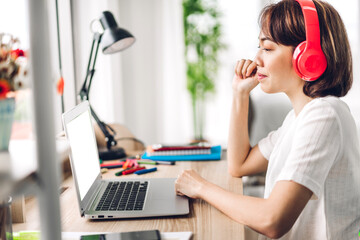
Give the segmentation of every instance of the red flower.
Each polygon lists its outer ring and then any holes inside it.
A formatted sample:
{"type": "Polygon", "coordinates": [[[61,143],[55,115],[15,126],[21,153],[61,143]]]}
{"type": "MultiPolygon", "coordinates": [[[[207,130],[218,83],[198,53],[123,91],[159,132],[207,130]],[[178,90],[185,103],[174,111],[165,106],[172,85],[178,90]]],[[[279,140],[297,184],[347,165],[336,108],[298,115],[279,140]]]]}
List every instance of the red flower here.
{"type": "Polygon", "coordinates": [[[6,95],[10,90],[11,89],[9,84],[6,80],[0,79],[0,99],[5,98],[6,98],[6,95]]]}
{"type": "Polygon", "coordinates": [[[63,95],[64,89],[64,81],[63,77],[60,77],[57,83],[57,93],[61,96],[63,95]]]}
{"type": "Polygon", "coordinates": [[[12,57],[15,59],[19,57],[24,57],[25,55],[24,51],[20,49],[14,49],[16,50],[12,50],[11,53],[12,57]]]}

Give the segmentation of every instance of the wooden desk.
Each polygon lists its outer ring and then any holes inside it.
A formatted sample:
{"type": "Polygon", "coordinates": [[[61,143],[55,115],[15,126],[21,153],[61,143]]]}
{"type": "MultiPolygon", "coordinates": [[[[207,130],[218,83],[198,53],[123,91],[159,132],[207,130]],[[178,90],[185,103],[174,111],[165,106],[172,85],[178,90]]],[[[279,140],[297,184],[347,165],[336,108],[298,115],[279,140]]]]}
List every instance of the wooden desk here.
{"type": "MultiPolygon", "coordinates": [[[[68,188],[61,194],[62,231],[67,232],[115,232],[141,230],[158,229],[162,232],[192,231],[194,235],[192,239],[240,239],[244,239],[244,226],[232,220],[219,211],[202,200],[190,200],[190,214],[186,216],[172,217],[150,218],[118,220],[112,220],[90,221],[80,217],[77,201],[74,189],[73,179],[70,177],[64,181],[63,186],[68,188]]],[[[147,177],[160,178],[160,177],[171,178],[177,177],[184,169],[193,169],[200,173],[200,175],[212,182],[213,182],[230,191],[242,194],[242,183],[241,179],[231,177],[227,171],[227,163],[225,159],[220,161],[177,162],[175,166],[157,165],[159,171],[139,176],[135,175],[121,176],[131,178],[143,178],[147,177]]],[[[13,231],[30,230],[40,230],[38,211],[36,200],[32,198],[26,202],[27,214],[27,223],[13,225],[13,231]]],[[[118,170],[114,169],[105,174],[103,178],[115,178],[114,173],[118,170]]]]}

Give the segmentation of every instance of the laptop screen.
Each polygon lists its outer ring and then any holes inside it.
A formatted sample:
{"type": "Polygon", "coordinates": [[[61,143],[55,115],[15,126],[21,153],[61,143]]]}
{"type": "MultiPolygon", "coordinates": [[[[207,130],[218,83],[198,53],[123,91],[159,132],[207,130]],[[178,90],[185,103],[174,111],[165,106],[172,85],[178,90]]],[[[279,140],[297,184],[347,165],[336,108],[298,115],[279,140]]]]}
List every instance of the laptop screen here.
{"type": "Polygon", "coordinates": [[[67,130],[67,137],[69,141],[71,149],[72,155],[72,159],[75,175],[78,184],[81,201],[82,201],[98,175],[99,175],[100,171],[99,160],[96,142],[93,128],[89,110],[87,110],[69,122],[68,122],[66,126],[67,130]]]}

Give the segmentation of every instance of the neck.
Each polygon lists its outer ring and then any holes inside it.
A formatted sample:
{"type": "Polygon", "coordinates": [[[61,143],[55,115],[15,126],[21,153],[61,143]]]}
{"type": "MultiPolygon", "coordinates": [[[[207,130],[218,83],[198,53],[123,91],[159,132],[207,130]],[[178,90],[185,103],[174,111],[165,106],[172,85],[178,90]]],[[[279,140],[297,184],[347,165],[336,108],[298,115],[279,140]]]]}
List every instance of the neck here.
{"type": "Polygon", "coordinates": [[[312,100],[314,99],[305,95],[302,88],[298,88],[297,91],[295,91],[291,93],[286,93],[290,100],[296,116],[300,113],[304,106],[312,100]]]}

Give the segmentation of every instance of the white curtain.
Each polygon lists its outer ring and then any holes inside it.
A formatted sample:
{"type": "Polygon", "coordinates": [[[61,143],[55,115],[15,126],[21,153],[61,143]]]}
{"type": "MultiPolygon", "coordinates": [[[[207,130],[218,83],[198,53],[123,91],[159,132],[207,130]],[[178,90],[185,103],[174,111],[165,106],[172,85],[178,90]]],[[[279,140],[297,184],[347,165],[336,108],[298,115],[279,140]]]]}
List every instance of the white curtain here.
{"type": "Polygon", "coordinates": [[[135,44],[122,54],[122,67],[124,90],[124,123],[139,138],[150,144],[160,142],[183,142],[189,139],[190,131],[189,104],[186,90],[182,22],[181,0],[154,0],[150,1],[136,0],[129,1],[123,0],[120,3],[120,23],[133,33],[137,40],[135,44]]]}
{"type": "MultiPolygon", "coordinates": [[[[106,122],[114,122],[119,119],[122,114],[123,108],[121,103],[122,89],[121,62],[121,53],[106,55],[103,54],[100,46],[96,61],[95,72],[91,86],[89,99],[92,106],[100,119],[106,122]]],[[[118,1],[77,0],[72,2],[74,43],[75,65],[76,83],[77,87],[76,92],[79,92],[86,75],[86,71],[88,63],[93,36],[92,30],[97,30],[100,25],[95,23],[91,29],[90,23],[95,19],[99,19],[103,11],[109,10],[113,13],[116,20],[119,20],[119,8],[118,1]]]]}

